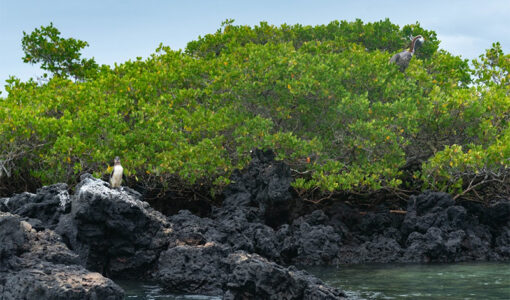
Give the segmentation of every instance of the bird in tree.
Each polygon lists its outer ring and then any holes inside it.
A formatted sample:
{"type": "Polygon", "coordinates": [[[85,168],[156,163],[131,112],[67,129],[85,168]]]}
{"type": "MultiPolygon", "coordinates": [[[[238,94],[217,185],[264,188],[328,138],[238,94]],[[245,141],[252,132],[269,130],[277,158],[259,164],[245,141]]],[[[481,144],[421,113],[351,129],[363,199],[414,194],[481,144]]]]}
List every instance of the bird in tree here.
{"type": "Polygon", "coordinates": [[[416,49],[422,45],[424,41],[424,38],[420,35],[416,36],[412,40],[410,48],[406,50],[396,54],[392,56],[389,62],[397,64],[400,68],[400,71],[404,72],[413,56],[416,49]]]}

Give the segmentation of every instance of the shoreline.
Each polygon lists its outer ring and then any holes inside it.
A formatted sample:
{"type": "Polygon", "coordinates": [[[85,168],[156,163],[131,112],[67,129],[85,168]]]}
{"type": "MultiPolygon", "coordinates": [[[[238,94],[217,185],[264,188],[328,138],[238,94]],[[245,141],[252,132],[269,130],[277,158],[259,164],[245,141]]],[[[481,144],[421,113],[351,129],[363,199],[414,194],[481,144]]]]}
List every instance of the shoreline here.
{"type": "MultiPolygon", "coordinates": [[[[153,279],[171,292],[222,296],[225,300],[240,297],[263,297],[273,295],[290,299],[343,299],[347,297],[340,289],[327,286],[321,280],[293,266],[339,265],[375,263],[418,263],[488,261],[510,261],[510,200],[501,200],[487,207],[476,203],[457,203],[447,193],[427,192],[411,197],[403,214],[390,212],[390,207],[379,205],[371,212],[339,201],[303,214],[304,204],[296,197],[291,188],[290,168],[282,162],[274,161],[270,153],[257,151],[247,169],[234,173],[232,183],[224,192],[224,201],[220,207],[212,206],[210,216],[200,217],[186,210],[167,216],[153,209],[139,193],[129,188],[111,189],[107,183],[90,175],[83,175],[72,196],[64,183],[40,188],[36,194],[25,193],[0,199],[0,221],[9,219],[13,225],[0,238],[5,239],[6,251],[1,261],[0,284],[4,290],[11,287],[5,282],[12,272],[54,263],[52,259],[35,253],[41,241],[58,246],[54,256],[63,251],[74,258],[64,264],[83,268],[82,272],[97,272],[108,278],[153,279]],[[16,236],[28,237],[17,243],[16,236]],[[29,242],[36,246],[26,247],[29,242]]],[[[110,287],[102,278],[102,285],[97,286],[111,292],[113,297],[122,297],[118,289],[110,287]]],[[[46,266],[46,270],[57,267],[46,266]]]]}

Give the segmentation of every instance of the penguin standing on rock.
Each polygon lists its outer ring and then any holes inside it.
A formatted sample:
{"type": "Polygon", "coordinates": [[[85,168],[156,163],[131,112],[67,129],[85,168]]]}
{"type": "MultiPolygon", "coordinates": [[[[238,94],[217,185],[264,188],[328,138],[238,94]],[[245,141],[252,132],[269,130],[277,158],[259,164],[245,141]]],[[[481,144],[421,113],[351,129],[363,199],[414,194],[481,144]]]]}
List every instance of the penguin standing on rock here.
{"type": "Polygon", "coordinates": [[[412,39],[411,45],[409,49],[396,54],[392,57],[391,58],[389,62],[397,64],[400,68],[400,72],[404,72],[412,58],[416,49],[417,48],[421,46],[425,40],[424,39],[420,34],[412,39]]]}
{"type": "Polygon", "coordinates": [[[117,155],[114,160],[114,165],[113,170],[110,176],[110,184],[112,188],[119,188],[121,185],[123,177],[123,168],[120,163],[120,159],[117,155]]]}

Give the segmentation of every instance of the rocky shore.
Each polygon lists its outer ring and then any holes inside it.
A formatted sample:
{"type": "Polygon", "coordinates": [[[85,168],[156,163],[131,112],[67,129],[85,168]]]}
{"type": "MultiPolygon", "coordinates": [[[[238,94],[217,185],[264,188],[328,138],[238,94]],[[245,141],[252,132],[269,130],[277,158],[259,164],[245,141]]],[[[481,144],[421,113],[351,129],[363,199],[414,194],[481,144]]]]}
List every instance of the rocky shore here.
{"type": "Polygon", "coordinates": [[[382,205],[368,211],[341,201],[313,206],[302,202],[291,187],[291,171],[284,163],[275,161],[273,152],[255,151],[250,166],[232,176],[232,184],[225,190],[222,206],[212,208],[209,216],[199,217],[184,209],[168,217],[150,207],[141,194],[129,188],[111,189],[108,183],[85,174],[71,196],[65,183],[41,188],[36,194],[24,193],[0,200],[0,293],[4,299],[123,299],[123,291],[110,278],[126,278],[157,281],[170,292],[215,295],[228,299],[342,299],[346,297],[341,290],[327,286],[323,282],[292,265],[330,265],[377,262],[451,262],[485,260],[499,261],[510,260],[510,202],[507,198],[496,201],[490,206],[474,203],[457,203],[446,193],[427,192],[410,198],[404,212],[396,213],[382,205]],[[26,278],[32,278],[27,285],[26,278]]]}
{"type": "Polygon", "coordinates": [[[79,256],[68,249],[62,242],[60,236],[48,229],[37,230],[25,219],[17,215],[0,212],[0,299],[107,299],[111,300],[118,299],[123,299],[123,290],[117,286],[114,282],[98,273],[89,271],[79,264],[79,256]]]}

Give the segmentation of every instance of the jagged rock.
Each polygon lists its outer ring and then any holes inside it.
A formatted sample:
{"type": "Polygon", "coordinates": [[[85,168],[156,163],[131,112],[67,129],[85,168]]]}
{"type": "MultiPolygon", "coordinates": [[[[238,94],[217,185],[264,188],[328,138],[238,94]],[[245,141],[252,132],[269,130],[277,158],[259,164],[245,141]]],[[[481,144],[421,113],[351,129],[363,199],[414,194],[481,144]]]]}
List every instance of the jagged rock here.
{"type": "Polygon", "coordinates": [[[339,245],[341,245],[341,236],[335,232],[333,227],[328,225],[321,225],[328,221],[327,217],[321,210],[315,210],[312,214],[299,218],[293,222],[291,226],[284,225],[279,230],[277,234],[279,242],[282,240],[280,248],[281,255],[287,263],[306,265],[324,265],[334,263],[337,258],[339,249],[339,245]]]}
{"type": "Polygon", "coordinates": [[[225,299],[343,299],[344,295],[340,290],[326,286],[323,282],[308,274],[292,267],[286,268],[269,261],[255,254],[249,254],[243,251],[231,252],[227,247],[213,243],[208,243],[200,246],[180,245],[170,248],[161,255],[158,262],[158,272],[154,275],[163,285],[171,290],[186,293],[214,295],[223,295],[225,299]]]}
{"type": "Polygon", "coordinates": [[[380,206],[373,211],[365,211],[361,213],[359,209],[342,203],[336,203],[324,210],[328,213],[330,221],[325,223],[331,225],[342,237],[336,262],[344,264],[369,263],[376,262],[382,263],[395,262],[448,262],[490,260],[510,260],[510,230],[510,200],[501,200],[488,207],[470,202],[460,204],[455,202],[451,196],[445,193],[433,192],[429,191],[409,198],[406,214],[390,213],[388,208],[380,206]]]}
{"type": "Polygon", "coordinates": [[[149,204],[140,200],[141,195],[129,188],[111,189],[107,183],[86,174],[75,188],[75,194],[72,198],[72,208],[69,214],[62,216],[56,230],[61,235],[72,250],[78,253],[83,263],[91,270],[99,272],[108,276],[133,277],[138,278],[148,271],[157,259],[160,252],[166,248],[171,227],[165,216],[149,207],[149,204]]]}
{"type": "Polygon", "coordinates": [[[272,262],[270,262],[256,254],[248,254],[244,252],[236,252],[231,254],[223,261],[227,269],[227,291],[223,299],[344,299],[345,295],[340,290],[326,286],[322,281],[308,274],[293,267],[283,267],[272,262]]]}
{"type": "MultiPolygon", "coordinates": [[[[90,273],[77,264],[82,263],[89,268],[107,275],[120,277],[153,278],[171,291],[217,295],[236,298],[242,296],[296,299],[315,299],[319,297],[335,299],[341,299],[343,295],[338,289],[328,287],[312,276],[300,271],[283,267],[254,254],[243,251],[266,253],[271,257],[279,257],[279,246],[274,229],[264,224],[265,214],[260,213],[260,206],[226,206],[219,210],[215,218],[201,218],[184,211],[168,218],[153,210],[144,202],[140,200],[140,195],[128,188],[110,189],[108,184],[85,174],[77,186],[75,194],[70,198],[71,210],[61,216],[56,229],[58,235],[42,226],[40,232],[35,231],[28,222],[20,223],[45,241],[40,247],[31,247],[27,236],[11,228],[15,225],[2,224],[0,238],[12,241],[0,244],[0,257],[11,257],[23,252],[23,268],[16,260],[8,259],[4,269],[18,267],[18,276],[2,277],[0,281],[13,297],[68,298],[72,299],[94,297],[108,299],[108,292],[117,291],[116,286],[108,286],[109,281],[97,273],[90,273]],[[21,278],[28,278],[36,283],[31,285],[21,282],[21,278]],[[60,292],[54,292],[61,281],[65,283],[60,292]],[[63,244],[62,239],[72,248],[73,253],[63,244]],[[61,274],[66,274],[69,279],[65,282],[61,274]],[[101,290],[101,283],[107,287],[101,290]]],[[[27,204],[23,203],[19,201],[19,208],[27,204]]]]}
{"type": "Polygon", "coordinates": [[[182,210],[177,214],[169,217],[169,221],[176,230],[171,231],[169,235],[169,247],[180,244],[197,245],[203,245],[208,241],[212,241],[220,243],[226,236],[217,229],[218,225],[215,221],[209,218],[201,218],[186,210],[182,210]]]}
{"type": "MultiPolygon", "coordinates": [[[[293,207],[301,207],[299,201],[295,200],[290,186],[291,178],[288,168],[274,160],[274,153],[270,151],[265,152],[257,150],[253,154],[253,159],[247,168],[234,174],[232,178],[233,184],[226,188],[224,201],[222,207],[214,208],[208,227],[214,227],[215,231],[208,240],[226,244],[233,249],[256,253],[280,263],[307,265],[346,263],[395,262],[445,262],[496,259],[509,259],[507,239],[510,233],[501,228],[509,228],[510,202],[503,200],[488,208],[480,206],[470,209],[456,203],[450,195],[443,193],[425,192],[408,200],[407,214],[390,213],[389,209],[382,204],[371,211],[360,213],[360,209],[341,203],[334,203],[324,211],[318,210],[299,218],[293,207]],[[282,217],[278,221],[269,221],[268,210],[282,217]]],[[[210,229],[201,229],[204,233],[210,229]]]]}
{"type": "Polygon", "coordinates": [[[502,233],[498,236],[497,236],[495,240],[495,244],[496,248],[495,249],[497,253],[500,257],[510,257],[510,228],[506,226],[504,226],[501,231],[502,233]]]}
{"type": "Polygon", "coordinates": [[[13,197],[0,199],[0,211],[8,212],[25,217],[30,218],[29,223],[36,228],[47,228],[54,229],[61,215],[69,212],[71,203],[67,185],[62,183],[52,185],[43,187],[37,190],[36,194],[29,193],[27,192],[15,195],[13,197]]]}
{"type": "Polygon", "coordinates": [[[301,205],[297,199],[290,184],[292,180],[289,167],[282,163],[274,160],[275,156],[272,151],[254,150],[253,159],[247,168],[234,174],[232,178],[233,183],[226,188],[222,207],[213,209],[212,217],[216,222],[217,229],[221,234],[221,238],[211,239],[214,241],[224,243],[236,250],[243,250],[251,253],[255,253],[278,262],[289,263],[296,263],[304,265],[313,265],[330,263],[335,259],[340,241],[340,237],[331,226],[325,225],[329,218],[322,211],[318,210],[307,216],[295,220],[296,209],[301,205]]]}
{"type": "Polygon", "coordinates": [[[266,225],[273,227],[277,227],[282,224],[291,222],[293,215],[293,211],[300,206],[294,191],[291,185],[292,179],[289,166],[279,161],[275,161],[275,156],[274,152],[270,150],[264,151],[256,149],[252,154],[252,160],[246,169],[239,171],[233,173],[231,180],[233,183],[227,187],[224,192],[225,196],[224,207],[228,207],[232,205],[252,206],[258,208],[258,213],[263,219],[266,225]]]}
{"type": "Polygon", "coordinates": [[[212,243],[208,243],[203,245],[177,245],[163,252],[159,258],[158,265],[158,270],[154,277],[168,289],[176,292],[198,294],[219,295],[223,294],[225,273],[222,267],[222,261],[228,254],[229,250],[221,245],[212,243]]]}
{"type": "Polygon", "coordinates": [[[23,269],[5,276],[3,286],[2,299],[42,299],[61,300],[104,299],[109,300],[124,299],[123,292],[121,288],[116,285],[110,280],[97,273],[89,272],[79,265],[67,266],[42,263],[23,269]]]}
{"type": "Polygon", "coordinates": [[[261,221],[255,217],[256,213],[250,208],[240,207],[223,215],[214,215],[218,225],[218,230],[223,234],[224,238],[219,241],[228,245],[235,250],[244,250],[248,252],[254,252],[277,261],[281,257],[278,248],[278,241],[274,229],[266,225],[261,221]]]}
{"type": "Polygon", "coordinates": [[[388,238],[380,235],[374,237],[370,240],[365,242],[360,245],[343,245],[340,249],[338,260],[338,264],[351,264],[374,263],[387,263],[400,261],[403,253],[403,250],[397,242],[392,238],[388,238]]]}
{"type": "MultiPolygon", "coordinates": [[[[174,292],[199,293],[223,295],[225,299],[261,298],[314,299],[340,299],[341,291],[325,286],[317,279],[295,269],[276,264],[320,265],[383,262],[448,262],[482,260],[510,260],[510,201],[502,199],[487,207],[477,203],[456,203],[448,194],[428,192],[409,198],[406,213],[393,213],[382,204],[371,210],[361,210],[352,203],[328,201],[328,206],[311,205],[306,207],[297,198],[290,184],[291,178],[288,166],[274,160],[274,152],[255,151],[250,165],[244,170],[236,172],[232,178],[233,183],[226,188],[222,207],[212,207],[209,217],[199,217],[185,210],[168,217],[155,211],[142,201],[141,195],[129,188],[111,189],[107,183],[88,175],[83,176],[72,197],[67,194],[67,186],[55,185],[41,189],[38,194],[23,194],[0,200],[0,209],[21,213],[27,218],[20,224],[41,239],[40,247],[31,247],[31,239],[13,228],[10,222],[0,223],[0,284],[6,285],[5,271],[16,267],[28,277],[42,269],[46,275],[64,266],[75,266],[79,263],[108,276],[155,279],[174,292]],[[61,239],[71,248],[72,252],[62,244],[61,239]]],[[[13,276],[10,287],[16,282],[13,276]]],[[[90,290],[82,290],[85,296],[90,290]]]]}
{"type": "Polygon", "coordinates": [[[406,216],[402,224],[402,234],[408,238],[405,242],[407,248],[404,257],[404,261],[421,262],[447,262],[477,260],[491,259],[491,240],[493,239],[488,226],[480,223],[477,216],[468,213],[464,207],[456,204],[452,197],[447,194],[442,193],[426,192],[410,199],[406,216]]]}
{"type": "Polygon", "coordinates": [[[379,235],[388,236],[392,236],[398,240],[400,238],[400,234],[392,230],[388,231],[388,229],[399,228],[404,219],[404,216],[400,214],[395,214],[389,213],[388,209],[384,207],[378,207],[375,212],[369,212],[361,217],[359,225],[356,229],[362,232],[368,233],[376,239],[379,235]]]}
{"type": "Polygon", "coordinates": [[[51,230],[36,231],[31,225],[19,216],[0,212],[0,291],[3,300],[14,299],[103,299],[123,299],[124,295],[123,290],[110,280],[97,273],[89,272],[80,265],[78,256],[67,248],[61,241],[60,237],[51,230]]]}
{"type": "MultiPolygon", "coordinates": [[[[217,214],[224,217],[217,219],[201,218],[184,211],[168,218],[153,210],[144,202],[139,200],[141,196],[128,188],[110,189],[107,183],[86,174],[76,188],[76,192],[71,198],[72,211],[62,216],[56,229],[79,256],[80,260],[90,269],[115,277],[153,278],[170,290],[176,292],[202,293],[219,295],[230,289],[227,285],[230,274],[234,267],[228,259],[233,253],[249,253],[236,251],[243,247],[251,251],[269,252],[279,248],[272,245],[275,234],[272,228],[262,223],[258,207],[225,207],[224,211],[217,214]],[[231,233],[238,231],[237,237],[231,233]]],[[[279,273],[270,272],[254,279],[268,281],[260,285],[260,289],[269,291],[269,282],[279,279],[294,283],[294,271],[279,273]]],[[[299,289],[303,291],[296,299],[303,299],[305,288],[318,280],[310,276],[300,275],[299,289]]],[[[257,265],[263,268],[286,269],[257,256],[257,265]]],[[[333,295],[341,295],[338,289],[322,287],[322,293],[333,295]]],[[[243,292],[251,293],[248,287],[242,287],[243,292]]],[[[237,283],[241,289],[243,283],[237,283]]],[[[306,291],[311,296],[313,291],[306,291]]]]}

